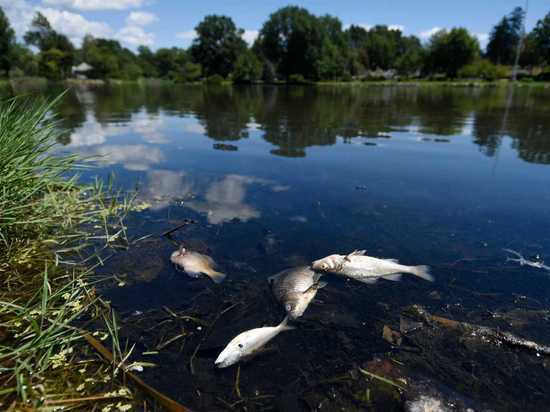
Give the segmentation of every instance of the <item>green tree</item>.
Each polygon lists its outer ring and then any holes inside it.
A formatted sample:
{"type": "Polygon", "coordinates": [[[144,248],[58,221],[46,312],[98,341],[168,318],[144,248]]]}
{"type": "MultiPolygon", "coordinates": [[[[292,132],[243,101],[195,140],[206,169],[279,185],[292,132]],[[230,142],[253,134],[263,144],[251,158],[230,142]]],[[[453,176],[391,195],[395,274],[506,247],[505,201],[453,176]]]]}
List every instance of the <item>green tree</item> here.
{"type": "Polygon", "coordinates": [[[320,50],[322,42],[322,37],[320,33],[320,25],[316,17],[303,8],[292,6],[288,6],[271,14],[269,18],[263,25],[258,38],[258,47],[263,57],[274,65],[279,76],[286,79],[292,74],[300,74],[307,78],[316,78],[316,61],[320,55],[320,50]]]}
{"type": "Polygon", "coordinates": [[[512,11],[509,15],[502,18],[498,24],[494,26],[490,36],[489,42],[487,46],[487,56],[493,63],[500,64],[513,64],[515,60],[516,50],[519,41],[521,37],[524,15],[523,9],[518,7],[512,11]]]}
{"type": "Polygon", "coordinates": [[[16,77],[25,75],[32,76],[37,76],[39,73],[39,65],[37,57],[32,52],[32,51],[23,45],[16,43],[12,49],[12,53],[13,59],[12,64],[12,68],[10,72],[10,76],[12,75],[16,77]]]}
{"type": "Polygon", "coordinates": [[[12,66],[13,51],[15,44],[15,31],[11,28],[10,23],[2,8],[0,6],[0,77],[4,76],[8,74],[12,66]]]}
{"type": "Polygon", "coordinates": [[[350,49],[352,64],[351,70],[352,74],[358,74],[361,70],[369,68],[369,57],[367,47],[368,31],[364,28],[360,26],[351,25],[346,32],[350,49]]]}
{"type": "Polygon", "coordinates": [[[537,53],[544,62],[548,65],[550,65],[550,11],[544,18],[539,20],[536,25],[532,32],[532,37],[537,53]]]}
{"type": "Polygon", "coordinates": [[[400,75],[407,76],[415,75],[421,72],[425,59],[425,51],[419,39],[415,36],[408,36],[406,37],[402,37],[398,55],[395,62],[395,67],[400,75]]]}
{"type": "Polygon", "coordinates": [[[366,47],[369,58],[369,67],[372,69],[380,69],[387,70],[395,67],[399,47],[401,39],[401,31],[397,30],[390,30],[386,25],[378,25],[369,30],[366,43],[366,47]]]}
{"type": "Polygon", "coordinates": [[[154,54],[149,47],[141,45],[137,48],[138,54],[138,61],[142,72],[145,77],[151,78],[158,77],[158,73],[155,66],[155,58],[154,54]]]}
{"type": "Polygon", "coordinates": [[[435,73],[444,73],[449,77],[456,78],[459,70],[464,66],[474,61],[480,53],[478,40],[473,36],[464,28],[454,28],[450,31],[442,30],[436,33],[432,36],[428,47],[427,66],[428,71],[435,73]]]}
{"type": "Polygon", "coordinates": [[[40,50],[39,57],[39,64],[40,72],[48,78],[57,79],[64,78],[69,76],[74,62],[75,55],[75,51],[74,47],[70,41],[65,35],[58,33],[53,29],[45,16],[38,12],[31,23],[31,30],[26,33],[24,37],[26,43],[36,46],[40,50]]]}
{"type": "Polygon", "coordinates": [[[247,50],[238,57],[235,64],[235,68],[233,73],[233,77],[234,81],[241,83],[248,83],[256,81],[259,79],[262,73],[262,65],[258,59],[251,51],[247,50]]]}
{"type": "Polygon", "coordinates": [[[234,65],[239,55],[245,51],[247,47],[246,43],[242,38],[243,30],[236,27],[232,19],[226,16],[210,15],[204,18],[195,28],[197,36],[192,45],[190,51],[195,62],[201,64],[205,75],[209,76],[215,74],[227,77],[234,69],[234,65]]]}
{"type": "Polygon", "coordinates": [[[157,50],[154,56],[154,62],[158,75],[163,78],[170,79],[175,79],[180,76],[182,76],[185,70],[185,66],[190,60],[186,51],[180,48],[173,47],[171,48],[161,48],[157,50]]]}

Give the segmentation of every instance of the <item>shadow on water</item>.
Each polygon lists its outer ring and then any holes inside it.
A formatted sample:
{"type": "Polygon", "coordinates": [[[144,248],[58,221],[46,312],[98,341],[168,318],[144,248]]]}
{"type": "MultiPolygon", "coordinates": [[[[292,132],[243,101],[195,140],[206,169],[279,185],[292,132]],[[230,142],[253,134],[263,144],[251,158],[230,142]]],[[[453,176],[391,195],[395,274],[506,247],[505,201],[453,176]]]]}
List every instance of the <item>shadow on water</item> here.
{"type": "MultiPolygon", "coordinates": [[[[463,89],[431,87],[246,87],[146,86],[80,87],[72,89],[57,110],[67,132],[64,149],[98,157],[98,170],[84,174],[84,178],[115,173],[119,184],[128,188],[139,187],[138,202],[143,210],[132,215],[127,223],[132,239],[153,234],[112,258],[100,271],[116,278],[102,290],[121,315],[121,334],[137,345],[133,359],[156,364],[141,374],[147,382],[196,410],[279,410],[283,411],[402,410],[406,401],[427,393],[445,400],[449,409],[544,410],[550,399],[550,359],[518,349],[494,345],[441,328],[423,328],[393,344],[382,338],[383,330],[399,330],[401,312],[410,305],[420,304],[433,313],[450,319],[502,329],[549,346],[550,342],[550,275],[543,271],[506,262],[503,248],[517,249],[529,256],[538,254],[550,261],[550,133],[549,92],[538,88],[516,89],[505,122],[506,88],[463,89]],[[360,248],[375,256],[398,258],[405,264],[431,264],[437,282],[430,283],[404,276],[402,282],[381,281],[372,286],[332,276],[292,331],[284,332],[269,344],[267,350],[239,368],[214,369],[214,359],[232,337],[247,329],[280,323],[284,314],[272,295],[265,279],[281,270],[337,252],[343,253],[360,248]],[[193,279],[172,267],[168,257],[180,244],[213,257],[229,277],[219,286],[205,278],[193,279]],[[187,220],[197,221],[174,232],[172,240],[159,235],[187,220]]],[[[42,91],[53,96],[62,89],[56,87],[42,91]]]]}

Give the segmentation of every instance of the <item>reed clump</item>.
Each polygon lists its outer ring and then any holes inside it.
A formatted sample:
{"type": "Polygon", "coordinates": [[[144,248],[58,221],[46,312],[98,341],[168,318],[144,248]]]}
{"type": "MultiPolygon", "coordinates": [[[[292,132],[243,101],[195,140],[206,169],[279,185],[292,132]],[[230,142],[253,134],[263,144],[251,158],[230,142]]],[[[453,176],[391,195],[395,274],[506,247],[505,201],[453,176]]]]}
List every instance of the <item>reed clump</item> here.
{"type": "Polygon", "coordinates": [[[119,383],[117,374],[128,357],[122,344],[118,341],[117,326],[109,305],[95,294],[93,271],[113,249],[126,246],[126,230],[123,219],[132,204],[128,197],[113,190],[110,184],[97,180],[91,184],[80,184],[76,173],[86,166],[86,162],[74,155],[63,154],[56,144],[63,134],[54,115],[55,102],[48,103],[17,98],[0,104],[0,410],[51,410],[56,408],[89,410],[91,400],[99,410],[126,410],[131,408],[131,392],[119,383]],[[113,362],[107,365],[85,342],[81,333],[84,328],[93,329],[98,339],[103,338],[112,345],[113,362]]]}

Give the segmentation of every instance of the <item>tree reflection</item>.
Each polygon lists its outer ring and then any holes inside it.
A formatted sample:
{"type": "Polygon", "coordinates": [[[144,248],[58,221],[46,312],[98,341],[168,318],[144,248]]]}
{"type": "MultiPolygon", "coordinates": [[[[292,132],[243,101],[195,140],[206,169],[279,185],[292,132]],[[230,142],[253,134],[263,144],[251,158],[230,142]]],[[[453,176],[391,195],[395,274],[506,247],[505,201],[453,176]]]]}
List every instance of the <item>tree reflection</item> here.
{"type": "MultiPolygon", "coordinates": [[[[56,109],[64,127],[83,143],[98,140],[100,130],[94,122],[105,127],[114,124],[125,124],[141,134],[145,142],[155,144],[167,142],[162,133],[163,114],[192,118],[194,123],[185,125],[184,130],[203,135],[216,141],[236,141],[256,135],[276,147],[269,149],[274,156],[305,157],[307,147],[335,144],[339,138],[349,141],[356,137],[374,137],[413,130],[421,134],[440,135],[452,139],[467,130],[482,152],[489,156],[494,156],[502,142],[502,134],[513,138],[513,147],[524,160],[537,163],[549,163],[550,140],[544,137],[550,125],[550,108],[547,91],[537,88],[517,88],[512,100],[508,118],[503,122],[506,109],[506,89],[500,87],[488,88],[466,88],[431,86],[421,87],[393,86],[240,86],[187,86],[147,83],[143,84],[77,87],[68,92],[56,109]]],[[[39,93],[54,96],[61,91],[60,87],[48,86],[39,93]]]]}

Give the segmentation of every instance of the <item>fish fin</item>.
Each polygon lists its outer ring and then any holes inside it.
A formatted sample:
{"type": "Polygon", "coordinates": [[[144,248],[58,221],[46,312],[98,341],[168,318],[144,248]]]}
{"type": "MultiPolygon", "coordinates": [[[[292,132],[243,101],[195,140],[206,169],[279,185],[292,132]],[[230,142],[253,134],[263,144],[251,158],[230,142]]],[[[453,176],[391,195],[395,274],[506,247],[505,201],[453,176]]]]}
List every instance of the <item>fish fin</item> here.
{"type": "Polygon", "coordinates": [[[399,260],[398,259],[388,258],[386,259],[382,259],[388,262],[399,264],[399,260]]]}
{"type": "Polygon", "coordinates": [[[364,278],[352,278],[355,280],[359,281],[363,283],[370,284],[375,284],[378,280],[378,278],[366,277],[364,278]]]}
{"type": "Polygon", "coordinates": [[[433,277],[429,272],[430,269],[429,266],[421,265],[419,266],[413,266],[409,269],[411,269],[410,273],[425,280],[432,282],[435,281],[433,277]]]}
{"type": "Polygon", "coordinates": [[[366,250],[355,250],[353,251],[344,257],[345,260],[349,261],[351,256],[362,256],[366,254],[366,250]]]}
{"type": "Polygon", "coordinates": [[[398,274],[393,274],[381,277],[384,279],[392,281],[400,281],[402,276],[402,273],[396,273],[398,274]]]}
{"type": "Polygon", "coordinates": [[[185,273],[189,276],[193,278],[199,278],[201,276],[202,272],[199,272],[187,270],[184,269],[185,273]]]}
{"type": "Polygon", "coordinates": [[[323,281],[316,283],[317,290],[318,289],[319,289],[323,288],[328,285],[328,283],[323,281]]]}
{"type": "Polygon", "coordinates": [[[212,270],[211,272],[207,274],[214,282],[218,284],[222,283],[225,279],[226,278],[226,274],[212,270]]]}
{"type": "Polygon", "coordinates": [[[320,279],[323,275],[323,273],[321,273],[315,272],[313,276],[313,278],[314,282],[318,283],[320,279]]]}
{"type": "Polygon", "coordinates": [[[318,290],[324,287],[329,283],[322,281],[321,282],[317,282],[311,285],[308,289],[301,293],[305,293],[311,290],[318,290]]]}
{"type": "Polygon", "coordinates": [[[296,328],[293,326],[288,325],[289,317],[290,316],[286,316],[283,320],[278,326],[278,327],[281,331],[292,330],[296,328]]]}

